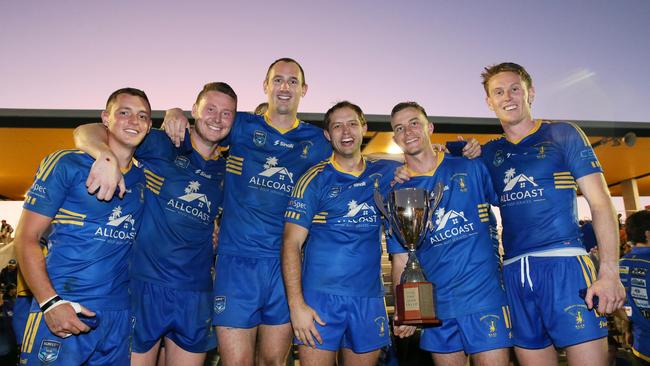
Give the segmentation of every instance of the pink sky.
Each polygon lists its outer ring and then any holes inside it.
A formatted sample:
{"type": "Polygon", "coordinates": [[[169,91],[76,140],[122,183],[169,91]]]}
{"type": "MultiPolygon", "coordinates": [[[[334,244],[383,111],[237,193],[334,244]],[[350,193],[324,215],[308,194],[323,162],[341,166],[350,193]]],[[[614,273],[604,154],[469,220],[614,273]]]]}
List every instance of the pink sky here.
{"type": "Polygon", "coordinates": [[[110,91],[127,85],[142,88],[148,93],[155,110],[178,105],[188,110],[202,84],[218,80],[229,82],[240,95],[240,110],[250,110],[265,98],[260,85],[268,64],[283,55],[298,59],[305,67],[309,91],[301,106],[301,112],[323,112],[337,100],[348,99],[361,105],[367,113],[387,114],[396,102],[413,99],[423,104],[431,115],[491,116],[484,103],[479,74],[485,65],[508,60],[523,64],[533,76],[537,92],[534,114],[538,117],[582,120],[641,121],[650,122],[650,72],[646,69],[650,54],[650,2],[646,0],[606,1],[532,1],[510,0],[496,2],[423,0],[419,1],[238,1],[82,1],[78,0],[36,1],[2,1],[0,13],[0,108],[100,109],[110,91]]]}

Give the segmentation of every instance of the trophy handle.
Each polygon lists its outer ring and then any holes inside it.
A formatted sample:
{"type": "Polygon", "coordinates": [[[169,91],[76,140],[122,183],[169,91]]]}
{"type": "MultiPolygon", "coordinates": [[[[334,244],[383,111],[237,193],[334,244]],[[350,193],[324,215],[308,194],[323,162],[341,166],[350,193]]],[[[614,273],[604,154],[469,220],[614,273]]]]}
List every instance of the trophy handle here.
{"type": "Polygon", "coordinates": [[[386,204],[382,196],[378,190],[374,190],[373,196],[375,204],[381,213],[384,218],[384,233],[386,237],[392,237],[392,231],[390,223],[390,217],[389,217],[386,204]]]}
{"type": "Polygon", "coordinates": [[[432,216],[434,212],[439,205],[441,201],[443,196],[444,186],[442,182],[438,182],[429,196],[430,202],[430,207],[429,205],[427,228],[428,230],[433,231],[434,227],[432,220],[432,216]]]}
{"type": "Polygon", "coordinates": [[[382,196],[377,189],[374,192],[374,200],[377,207],[386,220],[389,220],[389,216],[387,210],[386,204],[382,196]]]}

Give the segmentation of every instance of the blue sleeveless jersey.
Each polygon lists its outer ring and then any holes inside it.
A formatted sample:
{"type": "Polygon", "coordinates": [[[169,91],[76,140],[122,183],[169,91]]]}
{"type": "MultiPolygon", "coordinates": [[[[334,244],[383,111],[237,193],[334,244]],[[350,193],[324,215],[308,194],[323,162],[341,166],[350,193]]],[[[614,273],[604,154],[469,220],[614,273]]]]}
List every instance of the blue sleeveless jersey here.
{"type": "Polygon", "coordinates": [[[636,354],[640,353],[642,358],[647,360],[650,359],[650,300],[647,293],[650,289],[650,247],[635,247],[621,259],[619,263],[619,269],[621,280],[626,289],[627,299],[626,307],[631,307],[631,316],[627,313],[632,323],[633,344],[633,348],[636,354]]]}
{"type": "MultiPolygon", "coordinates": [[[[481,161],[439,154],[437,168],[432,174],[414,176],[407,183],[395,185],[394,189],[414,187],[426,189],[432,191],[439,181],[444,185],[443,196],[440,204],[432,216],[433,230],[429,232],[416,252],[417,257],[425,271],[426,279],[437,286],[437,316],[444,320],[506,305],[506,301],[502,278],[499,267],[499,259],[490,230],[490,204],[496,203],[496,198],[489,175],[481,161]]],[[[386,239],[389,253],[403,253],[407,251],[393,236],[386,239]]]]}
{"type": "Polygon", "coordinates": [[[222,158],[205,159],[193,148],[188,132],[181,147],[177,149],[162,130],[152,130],[136,151],[136,158],[143,163],[146,180],[145,199],[146,203],[142,229],[136,240],[134,247],[133,264],[131,271],[133,278],[171,288],[195,291],[210,291],[212,287],[211,268],[213,256],[212,237],[214,226],[214,220],[220,210],[223,196],[223,181],[226,161],[222,158]]]}
{"type": "Polygon", "coordinates": [[[336,163],[329,159],[309,169],[300,179],[294,189],[285,214],[285,221],[297,224],[309,230],[309,234],[304,246],[304,253],[302,273],[302,283],[304,289],[336,295],[376,297],[383,297],[383,286],[381,278],[381,214],[374,204],[373,194],[376,189],[383,195],[387,193],[395,170],[400,164],[394,161],[384,160],[366,160],[364,171],[357,176],[341,171],[336,163]]]}
{"type": "Polygon", "coordinates": [[[493,183],[498,195],[503,227],[503,243],[506,259],[535,251],[573,247],[583,247],[577,216],[576,179],[594,173],[601,173],[602,169],[586,136],[575,124],[562,122],[549,122],[538,120],[532,131],[518,142],[510,142],[504,137],[492,141],[483,146],[482,156],[492,178],[493,183]]]}
{"type": "Polygon", "coordinates": [[[245,113],[238,113],[229,137],[230,149],[226,171],[226,194],[224,200],[224,214],[220,226],[218,253],[236,256],[265,258],[279,258],[282,241],[283,225],[282,217],[287,206],[291,192],[300,176],[309,168],[321,161],[328,158],[332,151],[329,142],[325,139],[322,129],[303,122],[297,122],[289,131],[280,131],[270,125],[264,117],[245,113]]]}
{"type": "Polygon", "coordinates": [[[122,310],[128,308],[128,267],[133,241],[140,226],[143,209],[144,176],[141,169],[133,165],[124,176],[127,192],[122,200],[115,196],[109,201],[98,201],[94,195],[88,194],[85,183],[94,159],[80,150],[60,150],[46,157],[41,163],[24,202],[23,208],[52,218],[52,230],[48,238],[49,251],[46,258],[46,269],[56,291],[63,299],[78,302],[93,310],[122,310]]]}

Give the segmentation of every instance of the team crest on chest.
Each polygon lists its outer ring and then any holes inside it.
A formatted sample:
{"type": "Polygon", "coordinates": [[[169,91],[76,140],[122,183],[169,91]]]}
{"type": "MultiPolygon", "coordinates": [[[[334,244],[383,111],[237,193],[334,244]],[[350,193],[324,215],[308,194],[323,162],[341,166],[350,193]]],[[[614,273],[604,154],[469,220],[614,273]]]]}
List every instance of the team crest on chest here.
{"type": "Polygon", "coordinates": [[[503,163],[505,159],[504,154],[502,150],[497,150],[494,156],[493,163],[493,164],[495,167],[499,167],[503,163]]]}
{"type": "Polygon", "coordinates": [[[301,141],[300,143],[301,149],[301,153],[300,157],[304,159],[306,159],[308,156],[310,150],[313,145],[314,144],[310,141],[301,141]]]}
{"type": "Polygon", "coordinates": [[[460,192],[467,192],[468,189],[467,184],[467,174],[465,173],[457,173],[459,174],[454,174],[451,179],[456,185],[458,188],[460,192]]]}
{"type": "Polygon", "coordinates": [[[43,363],[47,364],[57,360],[59,354],[61,349],[61,344],[60,342],[44,339],[41,344],[38,355],[38,359],[43,363]]]}
{"type": "Polygon", "coordinates": [[[264,145],[266,141],[266,133],[262,131],[256,130],[255,129],[253,136],[253,141],[256,146],[260,147],[264,145]]]}
{"type": "Polygon", "coordinates": [[[189,160],[187,157],[183,156],[177,156],[174,162],[177,166],[184,169],[188,167],[189,165],[189,160]]]}

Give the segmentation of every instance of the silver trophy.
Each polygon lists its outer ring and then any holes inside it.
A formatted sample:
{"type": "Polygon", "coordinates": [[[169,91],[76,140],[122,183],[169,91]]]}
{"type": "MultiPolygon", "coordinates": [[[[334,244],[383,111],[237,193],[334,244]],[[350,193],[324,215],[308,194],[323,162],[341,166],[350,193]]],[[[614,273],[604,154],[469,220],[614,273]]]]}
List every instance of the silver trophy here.
{"type": "Polygon", "coordinates": [[[428,233],[432,228],[431,216],[441,201],[443,194],[443,184],[439,182],[432,191],[418,188],[404,188],[390,192],[385,202],[379,191],[375,191],[374,195],[375,203],[388,223],[386,230],[386,235],[395,237],[408,251],[408,259],[400,281],[396,288],[396,324],[431,324],[438,324],[442,323],[435,317],[435,285],[427,280],[415,253],[428,233]]]}

